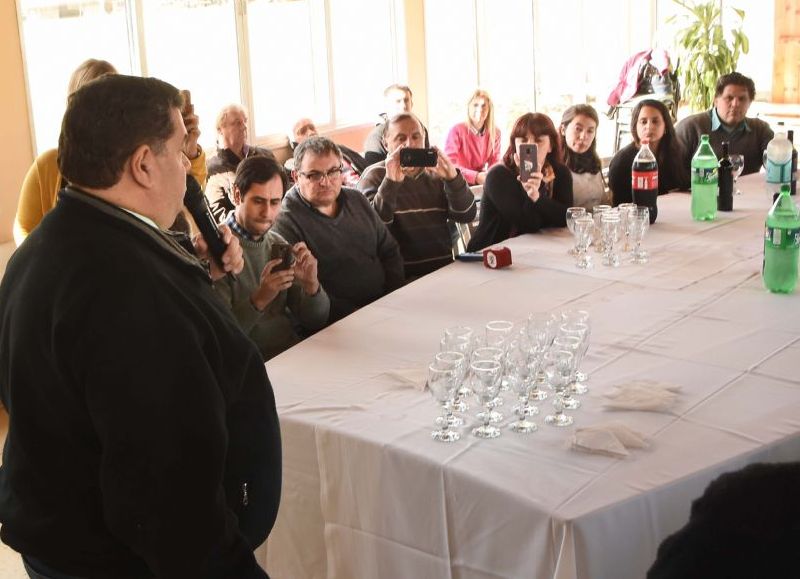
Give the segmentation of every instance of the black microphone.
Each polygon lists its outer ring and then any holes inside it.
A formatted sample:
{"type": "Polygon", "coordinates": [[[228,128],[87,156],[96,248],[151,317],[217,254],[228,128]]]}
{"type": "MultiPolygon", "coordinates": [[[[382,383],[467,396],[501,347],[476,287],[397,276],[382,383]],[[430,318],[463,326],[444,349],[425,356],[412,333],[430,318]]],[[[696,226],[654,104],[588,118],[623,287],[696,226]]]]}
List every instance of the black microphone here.
{"type": "Polygon", "coordinates": [[[186,174],[186,190],[184,198],[184,204],[193,218],[209,249],[209,253],[219,266],[224,269],[222,257],[228,246],[224,241],[223,237],[211,212],[206,198],[198,181],[192,175],[186,174]]]}

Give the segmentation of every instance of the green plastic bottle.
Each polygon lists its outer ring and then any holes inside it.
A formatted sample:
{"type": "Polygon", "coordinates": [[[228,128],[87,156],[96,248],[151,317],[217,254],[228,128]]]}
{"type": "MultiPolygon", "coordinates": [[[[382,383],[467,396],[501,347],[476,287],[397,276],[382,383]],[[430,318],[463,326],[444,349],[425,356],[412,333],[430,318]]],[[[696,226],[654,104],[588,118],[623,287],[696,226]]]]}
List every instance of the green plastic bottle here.
{"type": "Polygon", "coordinates": [[[779,293],[792,293],[797,285],[798,273],[798,256],[800,252],[800,211],[791,198],[789,184],[783,184],[779,195],[767,217],[765,227],[764,256],[762,270],[762,277],[766,288],[772,292],[779,293]]]}
{"type": "Polygon", "coordinates": [[[710,145],[708,134],[703,134],[700,144],[691,161],[691,213],[694,220],[702,221],[715,219],[717,210],[718,179],[717,175],[718,161],[710,145]]]}

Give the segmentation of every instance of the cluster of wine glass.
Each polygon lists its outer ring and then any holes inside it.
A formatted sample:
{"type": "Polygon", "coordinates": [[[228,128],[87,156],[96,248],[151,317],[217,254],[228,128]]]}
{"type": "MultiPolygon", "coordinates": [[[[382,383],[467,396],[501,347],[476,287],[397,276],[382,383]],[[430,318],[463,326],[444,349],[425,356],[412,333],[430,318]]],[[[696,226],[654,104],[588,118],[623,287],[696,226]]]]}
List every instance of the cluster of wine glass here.
{"type": "Polygon", "coordinates": [[[566,218],[568,229],[574,236],[575,244],[568,253],[576,257],[576,268],[587,269],[592,268],[593,262],[588,250],[591,244],[601,255],[601,264],[612,267],[618,267],[623,259],[622,254],[628,254],[630,263],[643,264],[648,262],[648,255],[641,245],[650,223],[649,216],[649,208],[631,203],[623,203],[618,206],[600,205],[595,206],[592,213],[588,213],[584,207],[572,207],[567,210],[566,218]]]}
{"type": "Polygon", "coordinates": [[[448,327],[440,341],[440,349],[428,369],[428,387],[443,412],[436,420],[437,429],[431,433],[436,441],[452,442],[460,439],[461,435],[458,429],[468,421],[465,417],[473,397],[479,404],[475,418],[477,422],[470,432],[478,438],[494,438],[501,435],[499,426],[505,419],[503,408],[513,406],[510,411],[515,419],[507,425],[511,431],[522,434],[535,432],[538,428],[532,417],[540,413],[537,404],[550,399],[553,411],[544,418],[545,425],[567,426],[573,423],[573,417],[564,411],[578,409],[582,404],[577,397],[588,392],[586,374],[579,371],[579,366],[588,348],[590,333],[589,313],[584,310],[570,310],[557,313],[533,313],[522,323],[500,320],[488,322],[482,332],[466,326],[448,327]],[[516,398],[506,405],[505,395],[516,398]]]}

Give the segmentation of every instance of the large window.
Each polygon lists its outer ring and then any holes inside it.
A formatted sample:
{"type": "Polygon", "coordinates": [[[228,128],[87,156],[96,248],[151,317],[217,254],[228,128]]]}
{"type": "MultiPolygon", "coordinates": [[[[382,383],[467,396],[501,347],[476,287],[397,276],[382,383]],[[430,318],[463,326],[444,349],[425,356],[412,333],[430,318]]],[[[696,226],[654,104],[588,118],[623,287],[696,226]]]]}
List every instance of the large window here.
{"type": "Polygon", "coordinates": [[[373,121],[381,108],[383,87],[406,76],[400,65],[405,35],[402,26],[402,0],[18,0],[36,144],[39,151],[55,146],[65,103],[69,74],[87,57],[109,60],[121,73],[155,76],[191,92],[196,112],[200,115],[203,147],[212,147],[216,138],[214,124],[218,111],[228,103],[241,103],[250,110],[250,139],[267,145],[284,144],[287,131],[300,116],[311,117],[322,129],[373,121]]]}

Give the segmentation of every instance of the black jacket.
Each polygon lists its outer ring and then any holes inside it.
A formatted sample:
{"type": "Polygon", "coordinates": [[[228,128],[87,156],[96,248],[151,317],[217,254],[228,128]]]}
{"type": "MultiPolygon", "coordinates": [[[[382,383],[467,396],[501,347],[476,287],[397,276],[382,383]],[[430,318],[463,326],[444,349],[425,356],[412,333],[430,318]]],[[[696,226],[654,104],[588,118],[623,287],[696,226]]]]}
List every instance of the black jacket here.
{"type": "Polygon", "coordinates": [[[84,193],[67,188],[57,204],[11,258],[0,288],[0,395],[10,415],[10,427],[0,471],[0,515],[2,541],[64,573],[94,578],[171,577],[264,578],[251,551],[265,539],[277,514],[281,480],[280,435],[273,394],[259,353],[215,294],[205,270],[176,240],[116,207],[84,193]]]}
{"type": "Polygon", "coordinates": [[[548,190],[548,185],[542,181],[539,198],[535,203],[530,199],[518,179],[518,174],[501,163],[490,169],[487,175],[480,204],[480,213],[479,224],[472,235],[467,249],[471,252],[479,250],[519,234],[536,232],[545,227],[566,227],[566,210],[573,205],[572,176],[566,165],[554,165],[555,180],[551,182],[552,194],[548,190]]]}

